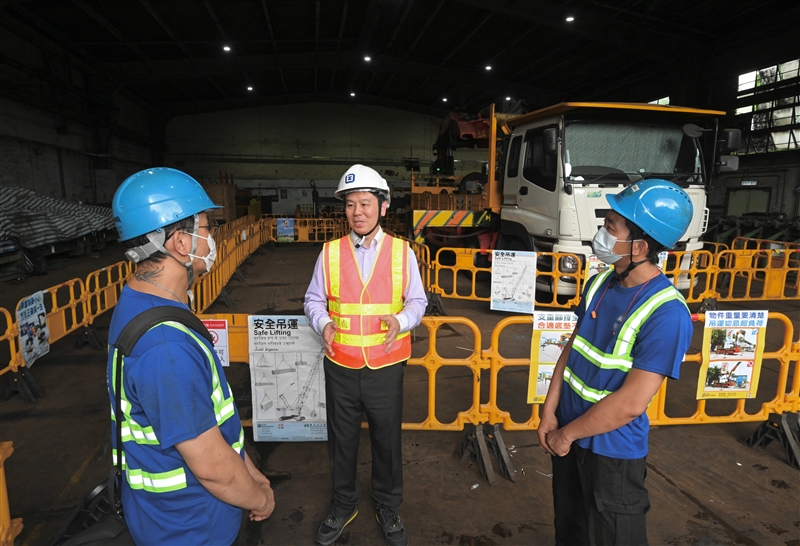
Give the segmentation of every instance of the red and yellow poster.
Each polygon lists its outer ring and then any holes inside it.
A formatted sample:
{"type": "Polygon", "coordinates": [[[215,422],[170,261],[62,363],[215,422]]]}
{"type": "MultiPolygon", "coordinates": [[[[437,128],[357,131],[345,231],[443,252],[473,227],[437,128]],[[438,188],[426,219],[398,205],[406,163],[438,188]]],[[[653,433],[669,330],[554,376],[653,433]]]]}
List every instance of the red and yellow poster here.
{"type": "Polygon", "coordinates": [[[727,398],[742,399],[755,398],[758,386],[764,345],[768,311],[743,311],[710,311],[705,314],[705,327],[702,351],[703,359],[698,379],[697,399],[727,398]]]}
{"type": "Polygon", "coordinates": [[[533,334],[531,340],[530,367],[527,401],[530,404],[539,404],[544,402],[549,388],[555,365],[563,350],[569,340],[576,325],[577,317],[573,312],[553,312],[535,311],[533,315],[533,334]]]}

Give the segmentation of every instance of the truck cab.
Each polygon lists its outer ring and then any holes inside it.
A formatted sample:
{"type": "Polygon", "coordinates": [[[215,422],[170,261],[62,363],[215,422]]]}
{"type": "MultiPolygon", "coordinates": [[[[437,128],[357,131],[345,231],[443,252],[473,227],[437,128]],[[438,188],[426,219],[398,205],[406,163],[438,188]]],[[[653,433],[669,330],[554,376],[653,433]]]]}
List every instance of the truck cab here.
{"type": "MultiPolygon", "coordinates": [[[[605,196],[618,193],[627,185],[646,179],[659,178],[671,181],[683,188],[691,198],[696,212],[687,232],[674,249],[690,251],[702,249],[701,237],[706,231],[708,219],[706,204],[707,189],[716,164],[723,170],[736,170],[737,158],[717,154],[738,148],[738,130],[718,130],[717,118],[726,112],[649,104],[607,103],[563,103],[513,118],[506,123],[507,134],[496,173],[502,192],[498,248],[575,254],[560,258],[559,272],[572,272],[585,267],[592,252],[591,242],[610,208],[605,196]]],[[[558,294],[574,295],[576,287],[570,277],[561,277],[556,290],[558,294]]],[[[537,288],[553,292],[552,277],[538,276],[537,288]]],[[[552,271],[554,265],[548,256],[538,259],[540,269],[552,271]]],[[[678,288],[689,288],[687,279],[679,279],[678,288]]],[[[692,256],[686,253],[687,267],[692,256]]]]}

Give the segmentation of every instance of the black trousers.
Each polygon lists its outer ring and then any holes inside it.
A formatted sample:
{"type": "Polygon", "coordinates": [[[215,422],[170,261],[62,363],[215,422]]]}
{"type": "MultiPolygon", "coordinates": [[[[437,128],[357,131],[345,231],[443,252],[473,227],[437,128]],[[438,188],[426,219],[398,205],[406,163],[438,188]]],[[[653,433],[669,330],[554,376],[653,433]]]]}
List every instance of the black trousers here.
{"type": "Polygon", "coordinates": [[[402,454],[401,435],[404,368],[400,363],[373,370],[367,367],[358,370],[346,368],[333,363],[326,357],[324,362],[329,455],[333,485],[331,512],[334,517],[343,517],[350,514],[360,501],[361,491],[357,476],[358,450],[362,418],[365,412],[368,420],[372,457],[372,499],[375,504],[397,510],[402,500],[402,454]]]}
{"type": "Polygon", "coordinates": [[[598,455],[573,443],[566,457],[552,457],[556,542],[557,546],[608,546],[647,545],[646,524],[646,513],[650,507],[648,493],[644,483],[647,471],[645,458],[637,459],[616,459],[598,455]]]}

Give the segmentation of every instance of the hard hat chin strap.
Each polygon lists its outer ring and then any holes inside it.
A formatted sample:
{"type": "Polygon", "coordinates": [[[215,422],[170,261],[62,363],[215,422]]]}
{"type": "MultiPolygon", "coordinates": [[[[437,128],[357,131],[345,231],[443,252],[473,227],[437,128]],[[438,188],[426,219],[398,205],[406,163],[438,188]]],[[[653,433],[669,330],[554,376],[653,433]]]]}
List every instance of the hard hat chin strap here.
{"type": "Polygon", "coordinates": [[[360,248],[364,241],[369,236],[379,227],[381,219],[382,205],[384,201],[381,195],[377,195],[379,205],[378,208],[378,218],[376,223],[374,227],[370,231],[363,235],[356,233],[360,238],[354,245],[356,249],[360,248]]]}
{"type": "Polygon", "coordinates": [[[356,233],[360,238],[354,245],[356,249],[360,248],[360,246],[364,243],[365,239],[369,236],[377,229],[380,224],[380,218],[379,218],[375,225],[370,231],[365,234],[361,235],[357,233],[356,233]]]}
{"type": "Polygon", "coordinates": [[[634,269],[640,265],[650,261],[651,259],[647,258],[638,262],[633,262],[632,246],[634,241],[632,239],[631,244],[631,249],[629,255],[630,260],[629,264],[625,270],[621,272],[616,274],[616,281],[620,282],[624,281],[634,269]]]}

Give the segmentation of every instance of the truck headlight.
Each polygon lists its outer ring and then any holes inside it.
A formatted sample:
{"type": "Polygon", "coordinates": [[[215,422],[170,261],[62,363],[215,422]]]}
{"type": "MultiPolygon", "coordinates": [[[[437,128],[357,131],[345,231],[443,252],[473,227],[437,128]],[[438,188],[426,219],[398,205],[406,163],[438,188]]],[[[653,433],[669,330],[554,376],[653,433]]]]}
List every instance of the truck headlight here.
{"type": "Polygon", "coordinates": [[[562,273],[576,273],[580,264],[579,260],[573,256],[564,256],[559,259],[559,271],[562,273]]]}

